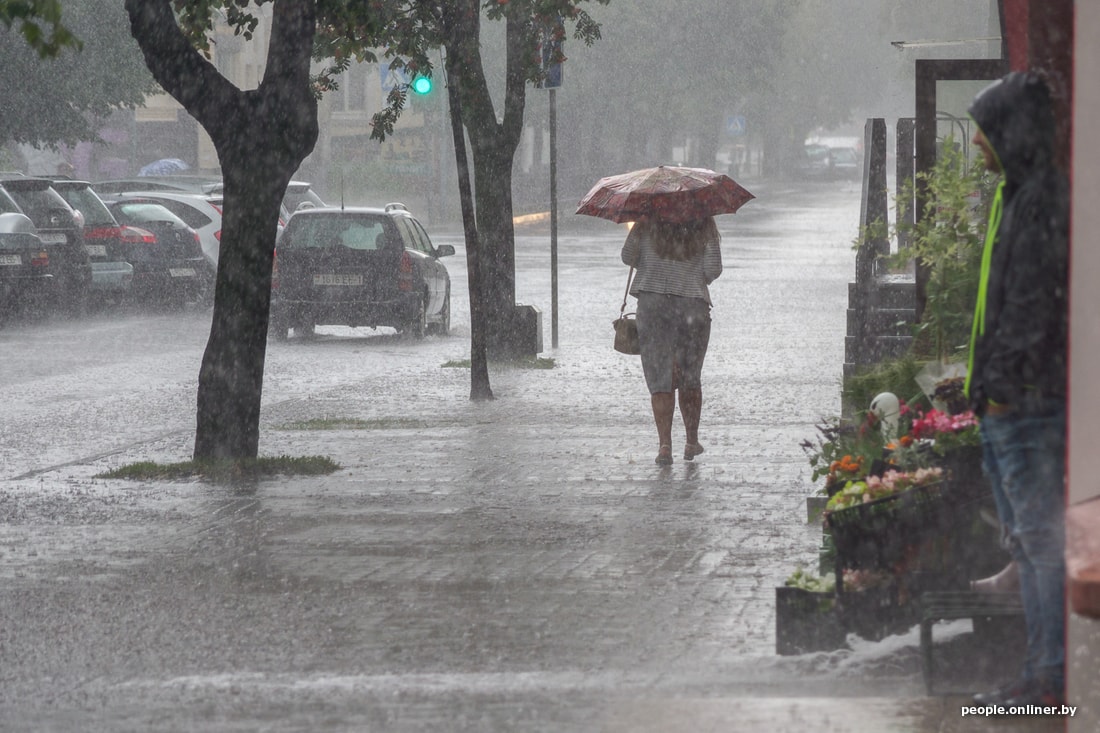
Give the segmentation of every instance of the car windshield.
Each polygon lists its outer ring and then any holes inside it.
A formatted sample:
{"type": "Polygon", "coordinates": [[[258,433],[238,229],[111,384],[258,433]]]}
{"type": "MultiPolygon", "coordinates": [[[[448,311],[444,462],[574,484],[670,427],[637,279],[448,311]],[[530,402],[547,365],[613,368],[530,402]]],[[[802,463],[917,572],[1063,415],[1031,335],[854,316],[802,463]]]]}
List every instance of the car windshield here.
{"type": "Polygon", "coordinates": [[[208,203],[213,204],[207,199],[201,197],[185,200],[180,200],[155,195],[150,197],[159,204],[173,213],[189,226],[196,229],[201,229],[211,223],[213,219],[198,209],[208,203]]]}
{"type": "Polygon", "coordinates": [[[0,188],[0,214],[5,213],[23,213],[17,204],[7,193],[4,189],[0,188]]]}
{"type": "Polygon", "coordinates": [[[145,223],[169,223],[181,227],[186,227],[185,223],[177,216],[160,204],[144,202],[121,202],[114,205],[113,209],[121,223],[139,225],[145,223]]]}
{"type": "Polygon", "coordinates": [[[297,187],[292,184],[286,190],[283,201],[284,206],[292,213],[302,208],[325,207],[324,201],[308,186],[297,187]]]}
{"type": "Polygon", "coordinates": [[[851,163],[856,161],[856,156],[855,151],[849,148],[835,148],[831,150],[834,161],[840,163],[851,163]]]}
{"type": "Polygon", "coordinates": [[[86,227],[114,226],[116,223],[113,216],[102,201],[94,193],[89,187],[69,187],[62,185],[59,192],[69,205],[83,214],[86,227]]]}
{"type": "Polygon", "coordinates": [[[49,187],[41,187],[22,186],[8,190],[17,202],[22,210],[39,229],[49,229],[64,228],[73,226],[71,215],[58,218],[57,214],[59,209],[68,213],[70,208],[63,198],[53,189],[49,187]]]}
{"type": "Polygon", "coordinates": [[[341,246],[352,249],[370,251],[382,249],[385,245],[385,217],[378,215],[349,216],[343,213],[338,216],[297,216],[292,218],[279,243],[279,249],[327,248],[341,246]]]}

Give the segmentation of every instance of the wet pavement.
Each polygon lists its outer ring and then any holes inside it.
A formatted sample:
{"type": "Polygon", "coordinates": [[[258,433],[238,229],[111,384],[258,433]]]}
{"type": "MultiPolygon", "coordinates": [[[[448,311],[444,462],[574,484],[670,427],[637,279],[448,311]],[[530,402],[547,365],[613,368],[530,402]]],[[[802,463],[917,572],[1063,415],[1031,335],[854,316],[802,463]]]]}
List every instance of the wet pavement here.
{"type": "MultiPolygon", "coordinates": [[[[638,360],[609,347],[626,273],[617,257],[623,231],[603,222],[570,223],[561,241],[561,345],[551,351],[548,258],[543,232],[524,232],[517,253],[517,299],[543,308],[545,352],[556,368],[542,370],[493,365],[494,402],[469,402],[469,370],[441,365],[469,355],[464,271],[460,258],[447,262],[455,285],[454,333],[417,343],[383,333],[335,329],[269,346],[261,454],[328,455],[343,467],[330,476],[282,478],[234,488],[197,482],[134,482],[94,478],[106,468],[142,460],[185,461],[192,437],[188,414],[204,325],[202,314],[182,314],[175,337],[181,351],[144,366],[127,399],[98,400],[122,367],[97,363],[93,343],[71,382],[45,398],[6,388],[0,498],[0,731],[531,731],[562,732],[829,731],[863,733],[1063,730],[1054,719],[961,717],[965,695],[927,697],[921,681],[916,629],[875,643],[851,637],[851,649],[789,657],[775,655],[775,589],[797,566],[815,567],[821,528],[806,523],[805,498],[814,491],[800,445],[820,416],[838,413],[847,291],[860,196],[854,190],[768,191],[735,216],[721,218],[727,270],[713,288],[715,328],[704,372],[703,454],[691,463],[678,459],[671,467],[655,466],[656,441],[638,360]]],[[[0,331],[0,346],[63,353],[68,339],[44,340],[34,328],[0,331]]]]}

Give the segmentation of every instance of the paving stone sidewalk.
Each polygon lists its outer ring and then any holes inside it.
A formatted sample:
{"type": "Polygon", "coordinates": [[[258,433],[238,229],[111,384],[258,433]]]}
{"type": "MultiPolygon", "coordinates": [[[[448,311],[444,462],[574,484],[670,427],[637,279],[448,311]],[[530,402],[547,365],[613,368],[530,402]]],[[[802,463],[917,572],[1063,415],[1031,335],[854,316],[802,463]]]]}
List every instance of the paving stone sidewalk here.
{"type": "MultiPolygon", "coordinates": [[[[963,718],[964,697],[926,697],[920,678],[916,631],[875,643],[852,639],[852,649],[793,657],[776,656],[774,591],[796,567],[815,565],[821,529],[804,521],[810,471],[799,446],[819,416],[838,410],[851,236],[843,220],[825,229],[810,207],[792,203],[780,212],[790,233],[780,247],[746,216],[716,296],[715,326],[704,378],[703,456],[665,468],[654,465],[656,442],[638,361],[612,352],[610,320],[619,304],[570,302],[554,370],[493,367],[494,402],[471,404],[463,368],[408,374],[406,357],[383,346],[320,340],[319,349],[360,349],[364,359],[392,359],[393,369],[265,407],[262,453],[328,454],[344,467],[328,477],[279,479],[237,489],[199,484],[132,484],[91,478],[106,463],[179,455],[189,436],[174,436],[90,465],[74,465],[42,482],[41,491],[69,497],[47,513],[27,505],[22,519],[3,531],[0,564],[8,589],[0,595],[0,731],[472,731],[649,733],[715,731],[918,733],[1062,730],[1056,720],[963,718]],[[303,420],[363,421],[343,430],[302,429],[303,420]]],[[[591,293],[624,275],[616,264],[568,272],[591,293]]]]}

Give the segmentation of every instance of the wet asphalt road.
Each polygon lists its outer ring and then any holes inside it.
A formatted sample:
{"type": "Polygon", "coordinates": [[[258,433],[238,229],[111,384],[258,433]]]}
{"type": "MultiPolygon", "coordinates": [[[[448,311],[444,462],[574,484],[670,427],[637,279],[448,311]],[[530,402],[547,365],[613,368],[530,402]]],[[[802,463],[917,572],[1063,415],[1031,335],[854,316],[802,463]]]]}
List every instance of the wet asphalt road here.
{"type": "Polygon", "coordinates": [[[327,477],[276,479],[238,488],[194,482],[133,482],[95,478],[104,469],[141,460],[177,461],[189,458],[196,379],[210,312],[100,314],[77,321],[21,323],[0,328],[0,731],[890,731],[1061,730],[1048,721],[975,722],[959,717],[959,698],[927,698],[920,681],[915,633],[828,654],[781,657],[774,655],[774,590],[797,566],[814,566],[821,530],[805,523],[805,497],[813,491],[800,443],[820,416],[838,413],[845,315],[860,199],[856,187],[793,189],[748,186],[759,196],[735,216],[720,218],[727,271],[713,287],[715,328],[704,374],[703,456],[665,469],[653,465],[656,443],[638,360],[612,352],[610,320],[617,314],[626,272],[617,257],[624,231],[606,222],[565,220],[560,239],[561,345],[550,350],[549,237],[544,229],[520,230],[516,300],[541,307],[550,371],[493,366],[494,402],[470,403],[467,370],[442,366],[469,353],[465,269],[461,254],[447,262],[454,282],[453,334],[416,343],[383,330],[325,328],[313,339],[269,344],[261,443],[262,454],[330,455],[344,468],[327,477]],[[362,421],[339,430],[303,429],[301,422],[320,419],[362,421]]]}

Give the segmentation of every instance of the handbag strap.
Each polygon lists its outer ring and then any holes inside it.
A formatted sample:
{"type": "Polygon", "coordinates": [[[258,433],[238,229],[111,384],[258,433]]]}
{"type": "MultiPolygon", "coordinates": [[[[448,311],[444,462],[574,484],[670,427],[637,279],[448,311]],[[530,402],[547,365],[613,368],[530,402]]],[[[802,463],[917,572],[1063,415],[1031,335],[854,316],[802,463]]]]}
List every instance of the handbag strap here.
{"type": "Polygon", "coordinates": [[[624,292],[623,302],[620,311],[620,317],[623,317],[632,280],[636,265],[640,258],[640,246],[634,261],[629,270],[628,275],[626,289],[624,292]]]}

